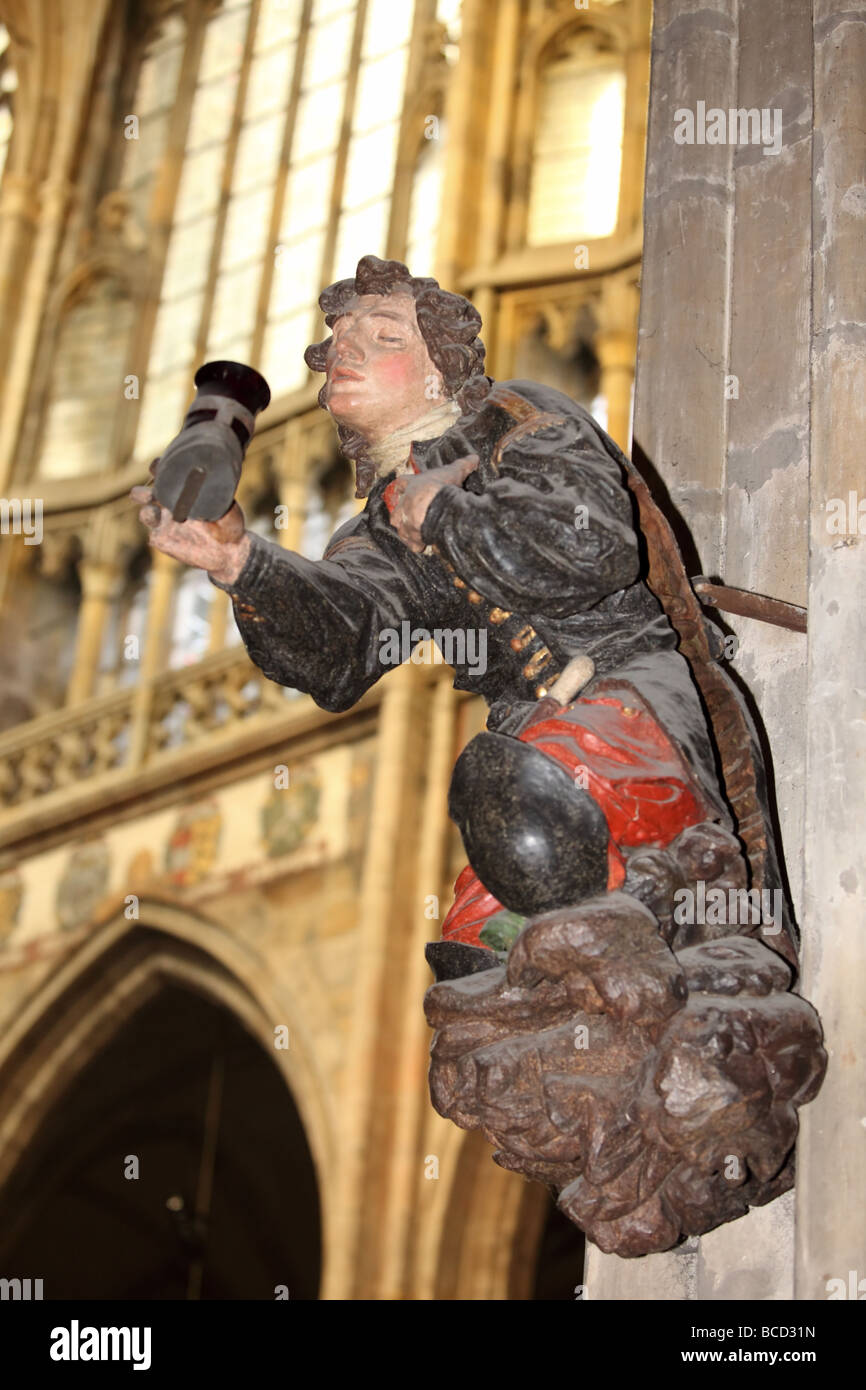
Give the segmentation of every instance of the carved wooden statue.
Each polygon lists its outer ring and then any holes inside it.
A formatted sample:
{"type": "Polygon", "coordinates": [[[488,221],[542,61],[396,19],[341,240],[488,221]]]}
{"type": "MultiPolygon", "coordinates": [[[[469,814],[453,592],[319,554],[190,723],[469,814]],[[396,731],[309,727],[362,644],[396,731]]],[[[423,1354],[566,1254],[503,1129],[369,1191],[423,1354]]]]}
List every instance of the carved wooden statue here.
{"type": "Polygon", "coordinates": [[[602,1249],[629,1256],[662,1250],[772,1199],[791,1185],[798,1107],[818,1092],[826,1062],[817,1015],[794,992],[796,947],[776,860],[757,736],[737,691],[716,659],[722,646],[687,579],[672,534],[628,460],[586,411],[555,390],[527,381],[492,382],[485,374],[480,316],[470,303],[396,263],[366,256],[351,279],[332,285],[319,298],[331,336],[306,350],[307,365],[326,374],[319,402],[333,417],[367,507],[333,535],[322,561],[310,561],[248,533],[236,503],[221,520],[176,522],[145,488],[134,490],[154,546],[203,569],[229,594],[248,654],[269,678],[308,693],[327,711],[346,710],[387,670],[383,635],[404,625],[474,637],[454,645],[455,687],[482,693],[490,707],[487,725],[457,759],[448,802],[469,856],[439,941],[427,948],[436,978],[425,1004],[434,1035],[429,1083],[435,1107],[462,1127],[482,1129],[499,1164],[551,1185],[562,1208],[602,1249]]]}

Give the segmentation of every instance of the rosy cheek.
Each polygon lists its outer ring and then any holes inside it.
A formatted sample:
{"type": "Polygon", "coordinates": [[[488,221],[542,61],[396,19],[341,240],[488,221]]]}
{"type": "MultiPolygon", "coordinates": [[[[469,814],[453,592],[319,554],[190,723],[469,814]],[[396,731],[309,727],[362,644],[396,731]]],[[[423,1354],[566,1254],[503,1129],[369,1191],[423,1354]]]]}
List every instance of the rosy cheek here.
{"type": "Polygon", "coordinates": [[[410,381],[415,373],[415,366],[409,353],[395,353],[382,356],[379,360],[378,366],[383,380],[389,385],[395,387],[403,385],[410,381]]]}

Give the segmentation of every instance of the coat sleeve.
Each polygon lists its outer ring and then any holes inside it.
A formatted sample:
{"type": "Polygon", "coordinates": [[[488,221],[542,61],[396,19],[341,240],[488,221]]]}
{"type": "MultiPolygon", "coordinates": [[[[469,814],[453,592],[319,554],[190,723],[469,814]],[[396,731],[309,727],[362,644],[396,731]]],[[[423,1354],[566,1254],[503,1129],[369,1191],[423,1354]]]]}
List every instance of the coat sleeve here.
{"type": "Polygon", "coordinates": [[[251,533],[251,551],[238,579],[230,585],[211,579],[212,583],[230,594],[237,625],[250,658],[270,680],[311,695],[320,707],[335,713],[351,708],[394,662],[380,659],[387,651],[387,633],[401,633],[401,622],[417,623],[421,616],[420,596],[408,576],[362,532],[342,541],[331,558],[313,562],[251,533]]]}
{"type": "Polygon", "coordinates": [[[608,595],[632,585],[640,576],[640,563],[631,502],[619,465],[587,423],[573,417],[516,439],[504,449],[497,477],[479,494],[454,487],[443,488],[430,505],[422,529],[423,540],[438,547],[460,576],[488,600],[504,608],[560,618],[590,608],[608,595]]]}

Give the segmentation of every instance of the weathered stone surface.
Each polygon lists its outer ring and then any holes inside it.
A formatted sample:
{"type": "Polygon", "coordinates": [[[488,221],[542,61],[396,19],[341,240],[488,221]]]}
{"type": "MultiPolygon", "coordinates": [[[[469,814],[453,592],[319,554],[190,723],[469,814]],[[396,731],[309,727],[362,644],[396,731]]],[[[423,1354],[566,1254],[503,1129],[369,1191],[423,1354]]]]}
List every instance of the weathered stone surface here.
{"type": "Polygon", "coordinates": [[[812,414],[809,667],[806,707],[806,757],[812,773],[806,799],[804,981],[826,1021],[830,1062],[826,1091],[803,1133],[799,1149],[796,1297],[806,1299],[827,1298],[829,1279],[847,1280],[851,1269],[863,1278],[864,1222],[862,1194],[866,1185],[866,1020],[862,1003],[866,973],[864,818],[866,811],[866,726],[863,707],[863,656],[866,633],[866,552],[861,526],[836,535],[829,531],[827,503],[853,492],[862,505],[864,486],[862,442],[866,428],[866,305],[863,292],[863,219],[861,194],[866,148],[866,7],[837,0],[816,0],[814,7],[814,76],[815,110],[813,231],[812,414]]]}
{"type": "MultiPolygon", "coordinates": [[[[862,585],[851,545],[834,553],[841,571],[825,593],[815,587],[825,573],[824,503],[853,486],[854,455],[838,441],[862,436],[862,392],[839,390],[855,409],[849,414],[828,390],[826,408],[812,417],[811,355],[818,344],[829,383],[839,369],[825,334],[828,306],[850,351],[857,275],[862,286],[862,220],[853,215],[862,174],[862,120],[853,119],[853,73],[863,71],[863,7],[829,1],[816,12],[816,111],[812,119],[813,53],[812,7],[803,0],[768,0],[757,6],[666,0],[655,5],[641,327],[635,403],[635,438],[661,474],[696,543],[702,573],[720,572],[728,582],[809,606],[810,644],[823,628],[812,691],[835,705],[816,714],[815,735],[821,748],[809,755],[819,787],[807,797],[811,827],[806,841],[806,644],[800,636],[736,617],[728,622],[736,641],[731,670],[755,699],[772,753],[776,802],[793,904],[804,930],[802,988],[821,1010],[832,1053],[833,1012],[826,1009],[839,980],[817,997],[822,935],[843,899],[838,870],[855,870],[846,883],[862,882],[850,850],[836,851],[859,818],[841,791],[845,738],[839,703],[842,683],[849,692],[857,682],[839,672],[840,642],[855,661],[863,610],[862,585]],[[782,108],[781,153],[768,157],[754,147],[675,147],[670,137],[673,107],[694,107],[699,99],[721,107],[782,108]],[[706,247],[692,235],[693,222],[670,214],[689,191],[678,175],[687,160],[697,191],[703,179],[710,236],[706,247]],[[703,30],[711,47],[729,35],[728,59],[711,74],[688,36],[703,30]],[[849,167],[829,198],[824,149],[849,167]],[[822,874],[820,888],[804,891],[804,866],[829,863],[838,868],[822,874]],[[834,231],[847,247],[859,228],[861,253],[828,254],[834,231]],[[809,468],[813,474],[813,579],[809,599],[809,468]],[[709,316],[717,327],[712,352],[692,329],[709,316]],[[824,455],[839,477],[832,487],[821,479],[824,455]],[[823,442],[810,433],[821,419],[827,424],[823,442]],[[826,769],[839,762],[839,776],[829,781],[826,769]]],[[[625,1265],[590,1249],[586,1277],[590,1298],[790,1298],[794,1245],[792,1196],[693,1241],[687,1249],[625,1265]]],[[[811,1233],[800,1267],[848,1269],[863,1235],[849,1215],[827,1218],[827,1203],[863,1186],[863,1170],[827,1173],[826,1146],[840,1121],[850,1127],[846,1152],[864,1154],[855,1081],[830,1121],[813,1131],[831,1088],[833,1067],[820,1101],[805,1114],[804,1137],[814,1133],[814,1160],[800,1142],[799,1186],[811,1233]],[[851,1254],[830,1257],[840,1238],[851,1254]]],[[[845,949],[833,955],[850,981],[851,1001],[862,992],[858,942],[863,934],[852,922],[845,949]]],[[[802,1297],[825,1297],[822,1278],[800,1275],[802,1297]]]]}

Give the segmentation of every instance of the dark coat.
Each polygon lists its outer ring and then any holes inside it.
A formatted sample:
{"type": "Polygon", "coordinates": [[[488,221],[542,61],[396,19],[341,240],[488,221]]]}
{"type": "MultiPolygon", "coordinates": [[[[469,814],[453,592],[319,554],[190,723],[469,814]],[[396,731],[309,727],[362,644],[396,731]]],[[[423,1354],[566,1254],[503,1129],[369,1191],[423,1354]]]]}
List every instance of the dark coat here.
{"type": "Polygon", "coordinates": [[[468,661],[456,663],[454,687],[481,693],[491,707],[487,726],[506,732],[517,725],[537,697],[538,680],[524,677],[525,658],[511,646],[515,628],[529,624],[550,652],[557,672],[573,654],[588,654],[596,665],[594,683],[610,675],[634,685],[670,736],[679,744],[723,819],[727,818],[704,714],[687,663],[677,651],[677,635],[643,579],[633,500],[624,482],[623,455],[587,411],[556,390],[528,381],[497,383],[478,411],[462,417],[439,438],[413,443],[411,458],[418,472],[475,452],[482,460],[463,488],[445,486],[432,501],[421,532],[429,551],[416,555],[403,544],[392,527],[385,492],[394,474],[375,482],[363,511],[337,530],[321,561],[311,561],[255,536],[245,569],[233,585],[218,585],[231,593],[237,625],[253,662],[272,680],[307,693],[325,710],[345,711],[383,674],[382,633],[408,622],[412,629],[486,629],[486,669],[481,673],[468,661]],[[508,622],[491,623],[490,609],[507,611],[508,622]]]}

